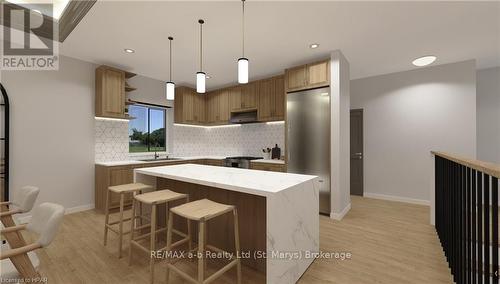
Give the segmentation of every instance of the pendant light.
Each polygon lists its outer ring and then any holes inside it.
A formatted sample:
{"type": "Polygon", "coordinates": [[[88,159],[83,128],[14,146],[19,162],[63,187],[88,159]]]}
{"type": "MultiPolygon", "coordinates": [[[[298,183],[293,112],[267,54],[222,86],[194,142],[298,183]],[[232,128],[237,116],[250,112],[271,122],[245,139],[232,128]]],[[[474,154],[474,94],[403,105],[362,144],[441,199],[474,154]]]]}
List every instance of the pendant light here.
{"type": "Polygon", "coordinates": [[[244,84],[248,83],[249,71],[249,63],[247,58],[245,58],[245,53],[244,55],[245,49],[245,0],[242,0],[242,57],[238,59],[238,83],[243,84],[244,84]]]}
{"type": "Polygon", "coordinates": [[[203,70],[203,65],[202,42],[203,38],[202,27],[204,23],[204,19],[200,19],[198,22],[200,25],[200,69],[201,70],[196,73],[196,82],[197,92],[202,94],[205,93],[206,81],[206,74],[203,70]]]}
{"type": "Polygon", "coordinates": [[[166,99],[169,100],[174,100],[175,96],[175,84],[172,80],[172,43],[173,37],[170,36],[168,37],[169,41],[170,48],[169,57],[170,57],[169,62],[170,66],[169,71],[170,78],[168,82],[166,84],[166,99]]]}

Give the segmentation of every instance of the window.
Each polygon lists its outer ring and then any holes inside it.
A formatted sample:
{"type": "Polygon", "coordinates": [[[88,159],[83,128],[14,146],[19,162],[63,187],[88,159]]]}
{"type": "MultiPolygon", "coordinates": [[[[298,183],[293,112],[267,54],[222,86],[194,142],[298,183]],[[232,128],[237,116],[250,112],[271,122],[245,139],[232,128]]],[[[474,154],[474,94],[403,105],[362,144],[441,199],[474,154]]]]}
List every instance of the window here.
{"type": "Polygon", "coordinates": [[[166,109],[151,107],[140,105],[131,105],[129,108],[129,115],[136,118],[129,122],[129,153],[143,152],[166,151],[166,130],[165,126],[166,116],[166,109]]]}

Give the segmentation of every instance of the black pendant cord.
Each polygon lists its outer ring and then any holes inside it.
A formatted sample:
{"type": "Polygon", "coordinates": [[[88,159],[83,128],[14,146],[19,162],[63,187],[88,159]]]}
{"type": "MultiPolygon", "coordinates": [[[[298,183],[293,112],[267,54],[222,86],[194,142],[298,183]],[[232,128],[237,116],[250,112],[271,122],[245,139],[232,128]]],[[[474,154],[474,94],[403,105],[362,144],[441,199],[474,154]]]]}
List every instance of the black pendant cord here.
{"type": "Polygon", "coordinates": [[[172,79],[172,43],[173,37],[168,36],[170,37],[168,37],[169,41],[169,47],[170,45],[169,50],[170,48],[169,53],[169,66],[170,64],[169,70],[170,80],[168,81],[173,82],[172,79]]]}
{"type": "Polygon", "coordinates": [[[202,54],[203,48],[203,27],[204,21],[205,20],[201,19],[198,21],[200,25],[200,72],[203,72],[203,52],[202,54]]]}
{"type": "Polygon", "coordinates": [[[9,201],[9,125],[10,121],[9,120],[10,116],[9,109],[9,101],[7,93],[5,89],[0,82],[0,90],[2,94],[3,100],[1,107],[4,107],[4,136],[1,140],[0,143],[4,143],[4,169],[0,176],[2,177],[4,192],[3,201],[9,201]]]}
{"type": "Polygon", "coordinates": [[[244,59],[245,55],[245,0],[242,0],[242,56],[244,59]]]}

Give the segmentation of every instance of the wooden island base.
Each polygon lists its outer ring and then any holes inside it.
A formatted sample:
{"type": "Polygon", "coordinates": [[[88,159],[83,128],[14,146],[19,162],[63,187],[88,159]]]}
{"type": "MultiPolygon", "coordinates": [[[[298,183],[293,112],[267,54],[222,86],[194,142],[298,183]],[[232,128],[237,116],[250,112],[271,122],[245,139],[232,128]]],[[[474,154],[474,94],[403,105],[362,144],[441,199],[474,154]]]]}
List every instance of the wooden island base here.
{"type": "MultiPolygon", "coordinates": [[[[157,190],[168,189],[181,193],[189,194],[191,201],[207,198],[213,201],[225,204],[236,205],[238,212],[241,251],[248,255],[243,255],[242,264],[250,267],[265,275],[266,271],[266,258],[255,258],[254,256],[266,251],[266,198],[261,196],[254,195],[232,191],[174,180],[162,178],[157,178],[157,190]]],[[[231,214],[226,214],[207,221],[207,230],[208,244],[222,249],[229,252],[234,252],[235,248],[234,241],[234,226],[231,214]]],[[[174,227],[184,232],[187,232],[185,219],[175,216],[174,219],[174,227]]],[[[192,235],[194,242],[197,242],[198,230],[197,222],[192,222],[192,235]]],[[[159,224],[165,224],[166,215],[166,210],[159,210],[159,220],[159,224]]],[[[172,202],[171,206],[181,205],[183,201],[172,202]]]]}

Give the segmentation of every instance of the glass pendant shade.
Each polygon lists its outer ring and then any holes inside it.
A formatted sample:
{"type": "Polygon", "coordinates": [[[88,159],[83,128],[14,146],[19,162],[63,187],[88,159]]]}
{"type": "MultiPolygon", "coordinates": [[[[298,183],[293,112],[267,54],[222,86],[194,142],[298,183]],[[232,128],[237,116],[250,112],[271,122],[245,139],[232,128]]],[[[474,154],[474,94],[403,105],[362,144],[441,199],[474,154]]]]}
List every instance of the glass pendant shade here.
{"type": "Polygon", "coordinates": [[[166,85],[166,99],[169,100],[174,100],[175,98],[175,83],[173,82],[167,82],[166,85]]]}
{"type": "Polygon", "coordinates": [[[197,72],[196,75],[196,81],[197,93],[205,93],[206,74],[203,72],[197,72]]]}
{"type": "Polygon", "coordinates": [[[238,83],[243,84],[244,84],[248,83],[249,69],[249,63],[247,58],[239,58],[238,61],[238,83]]]}

